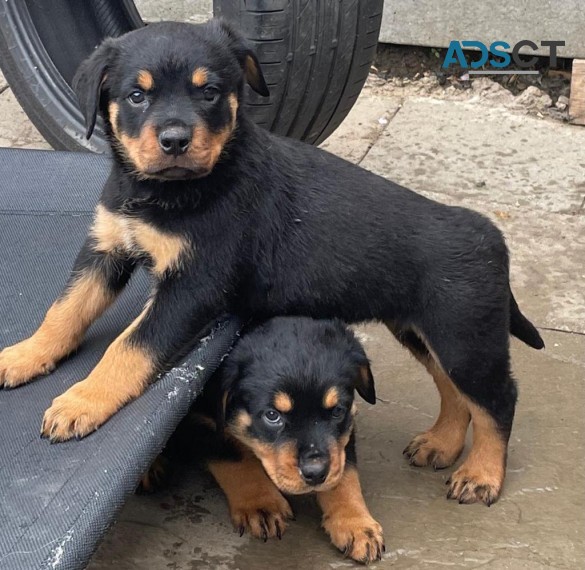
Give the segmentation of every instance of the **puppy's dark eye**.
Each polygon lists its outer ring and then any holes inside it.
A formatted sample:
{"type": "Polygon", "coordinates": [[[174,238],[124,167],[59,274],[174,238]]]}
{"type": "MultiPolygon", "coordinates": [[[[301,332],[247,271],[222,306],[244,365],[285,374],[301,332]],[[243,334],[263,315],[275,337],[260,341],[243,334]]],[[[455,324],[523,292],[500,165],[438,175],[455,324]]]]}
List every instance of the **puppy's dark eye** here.
{"type": "Polygon", "coordinates": [[[264,413],[264,418],[267,423],[271,425],[277,425],[283,422],[280,414],[277,411],[273,410],[269,410],[264,413]]]}
{"type": "Polygon", "coordinates": [[[332,417],[339,419],[345,416],[346,412],[346,410],[343,406],[337,405],[339,406],[335,406],[332,410],[332,417]]]}
{"type": "Polygon", "coordinates": [[[137,89],[133,91],[132,91],[128,97],[128,99],[131,103],[135,105],[139,105],[143,103],[145,100],[145,95],[143,91],[137,89]]]}
{"type": "Polygon", "coordinates": [[[208,86],[204,89],[203,94],[206,101],[214,102],[219,96],[219,91],[217,88],[208,86]]]}

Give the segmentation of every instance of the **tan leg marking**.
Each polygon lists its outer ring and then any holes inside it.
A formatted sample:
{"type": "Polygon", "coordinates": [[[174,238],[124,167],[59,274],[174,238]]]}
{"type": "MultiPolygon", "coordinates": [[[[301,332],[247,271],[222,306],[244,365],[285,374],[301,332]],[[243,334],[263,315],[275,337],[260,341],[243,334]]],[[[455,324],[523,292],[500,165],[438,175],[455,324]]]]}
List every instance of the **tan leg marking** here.
{"type": "Polygon", "coordinates": [[[322,524],[334,545],[346,555],[359,562],[366,563],[380,560],[385,548],[382,527],[371,515],[365,503],[362,493],[357,470],[354,466],[346,466],[343,477],[338,485],[332,490],[317,493],[317,500],[323,512],[322,524]]]}
{"type": "Polygon", "coordinates": [[[449,489],[447,497],[466,504],[480,502],[489,506],[499,498],[504,482],[506,467],[507,443],[499,431],[494,419],[481,407],[467,400],[467,404],[471,412],[473,431],[473,444],[469,455],[461,466],[456,470],[448,481],[449,489]]]}
{"type": "Polygon", "coordinates": [[[265,540],[276,537],[280,538],[287,526],[287,521],[293,517],[293,512],[287,501],[266,474],[259,460],[248,451],[244,449],[242,461],[210,461],[208,467],[225,494],[228,501],[232,522],[242,535],[246,530],[255,537],[265,540]]]}
{"type": "MultiPolygon", "coordinates": [[[[430,465],[435,469],[442,469],[453,464],[462,452],[470,419],[470,415],[466,400],[439,364],[439,360],[422,333],[417,330],[412,330],[426,346],[429,355],[424,355],[409,348],[411,353],[427,370],[431,374],[439,392],[441,400],[439,415],[435,423],[430,429],[415,436],[403,451],[404,455],[408,458],[411,465],[420,466],[430,465]]],[[[399,338],[400,332],[391,321],[384,323],[393,334],[399,338]]]]}
{"type": "Polygon", "coordinates": [[[469,409],[465,399],[450,379],[435,362],[432,360],[426,364],[428,371],[432,375],[441,397],[440,412],[435,424],[428,430],[414,437],[404,451],[411,465],[420,466],[430,465],[435,469],[443,469],[453,464],[462,452],[470,419],[469,409]]]}
{"type": "Polygon", "coordinates": [[[128,338],[137,327],[149,309],[148,303],[140,316],[109,346],[101,360],[85,380],[78,382],[54,400],[44,416],[41,431],[42,435],[48,437],[53,441],[62,441],[75,437],[83,437],[95,430],[127,403],[142,394],[156,370],[153,360],[147,351],[128,342],[128,338]]]}
{"type": "Polygon", "coordinates": [[[38,330],[29,338],[0,352],[0,386],[15,387],[25,383],[38,375],[47,374],[55,368],[58,361],[64,358],[79,346],[87,329],[111,304],[115,298],[115,294],[109,290],[100,275],[91,270],[80,274],[67,288],[62,296],[51,306],[38,330]]]}

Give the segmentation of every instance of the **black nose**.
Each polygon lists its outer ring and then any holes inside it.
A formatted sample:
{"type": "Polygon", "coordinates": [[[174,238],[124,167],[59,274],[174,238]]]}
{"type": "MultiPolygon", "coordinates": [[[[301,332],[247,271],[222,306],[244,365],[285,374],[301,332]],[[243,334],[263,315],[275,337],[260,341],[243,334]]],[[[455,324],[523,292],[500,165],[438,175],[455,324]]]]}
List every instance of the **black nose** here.
{"type": "Polygon", "coordinates": [[[329,472],[330,463],[328,456],[316,451],[314,451],[302,456],[299,461],[299,466],[303,479],[310,485],[318,485],[324,482],[329,472]]]}
{"type": "Polygon", "coordinates": [[[164,153],[170,155],[178,156],[185,153],[190,146],[191,138],[191,132],[187,127],[181,126],[166,127],[160,134],[158,138],[160,146],[164,153]]]}

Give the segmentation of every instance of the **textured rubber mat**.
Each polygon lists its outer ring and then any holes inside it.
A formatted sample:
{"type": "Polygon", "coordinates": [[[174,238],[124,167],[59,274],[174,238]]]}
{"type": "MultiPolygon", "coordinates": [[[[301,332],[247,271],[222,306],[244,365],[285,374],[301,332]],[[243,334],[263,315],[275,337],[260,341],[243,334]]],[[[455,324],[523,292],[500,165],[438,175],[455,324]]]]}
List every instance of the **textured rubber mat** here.
{"type": "MultiPolygon", "coordinates": [[[[89,330],[86,340],[78,352],[52,374],[15,390],[0,390],[0,570],[80,569],[84,567],[127,496],[133,492],[139,478],[158,453],[203,386],[234,342],[240,327],[236,319],[225,319],[214,325],[182,366],[175,368],[151,386],[147,393],[126,407],[95,433],[82,440],[52,445],[39,437],[42,415],[53,399],[76,381],[83,379],[97,362],[109,343],[140,311],[148,289],[148,277],[139,270],[116,304],[89,330]]],[[[63,286],[77,252],[85,237],[98,196],[109,170],[109,160],[103,156],[59,152],[0,149],[0,347],[12,344],[32,333],[63,286]]]]}

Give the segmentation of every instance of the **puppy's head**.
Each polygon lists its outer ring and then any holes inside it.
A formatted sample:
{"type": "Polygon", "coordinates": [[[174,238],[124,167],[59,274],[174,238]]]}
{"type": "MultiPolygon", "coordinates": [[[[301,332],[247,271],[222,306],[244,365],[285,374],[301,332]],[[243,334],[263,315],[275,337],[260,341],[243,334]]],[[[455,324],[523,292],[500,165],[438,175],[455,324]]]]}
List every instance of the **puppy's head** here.
{"type": "Polygon", "coordinates": [[[80,67],[73,82],[86,123],[86,137],[91,137],[99,110],[102,114],[115,156],[141,179],[175,180],[203,177],[211,172],[235,130],[244,79],[259,93],[267,97],[268,90],[256,57],[243,38],[224,22],[214,20],[202,25],[165,22],[150,25],[115,39],[107,39],[80,67]]]}
{"type": "Polygon", "coordinates": [[[221,380],[223,392],[222,410],[226,432],[252,450],[261,461],[266,472],[278,488],[287,493],[299,494],[330,489],[338,483],[344,471],[346,457],[345,452],[353,427],[355,390],[370,403],[375,403],[374,385],[367,358],[361,346],[352,333],[339,321],[318,321],[306,318],[285,317],[273,319],[244,337],[230,355],[224,366],[221,380]]]}

